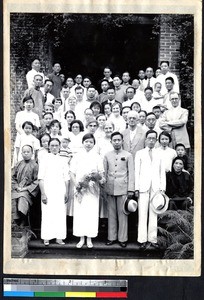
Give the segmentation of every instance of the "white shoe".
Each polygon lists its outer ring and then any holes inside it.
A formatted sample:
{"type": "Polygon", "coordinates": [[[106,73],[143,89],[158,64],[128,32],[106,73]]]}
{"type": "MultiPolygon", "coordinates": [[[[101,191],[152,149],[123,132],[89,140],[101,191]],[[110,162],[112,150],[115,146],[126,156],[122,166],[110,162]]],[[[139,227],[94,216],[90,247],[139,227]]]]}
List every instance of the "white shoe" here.
{"type": "Polygon", "coordinates": [[[49,240],[44,240],[43,242],[45,246],[49,246],[49,240]]]}
{"type": "Polygon", "coordinates": [[[65,241],[64,243],[62,239],[56,239],[56,243],[60,245],[65,245],[65,241]]]}
{"type": "Polygon", "coordinates": [[[82,248],[84,244],[84,241],[79,241],[81,242],[77,243],[76,248],[82,248]]]}
{"type": "Polygon", "coordinates": [[[90,238],[89,240],[87,237],[87,247],[89,248],[93,248],[93,244],[90,238]]]}

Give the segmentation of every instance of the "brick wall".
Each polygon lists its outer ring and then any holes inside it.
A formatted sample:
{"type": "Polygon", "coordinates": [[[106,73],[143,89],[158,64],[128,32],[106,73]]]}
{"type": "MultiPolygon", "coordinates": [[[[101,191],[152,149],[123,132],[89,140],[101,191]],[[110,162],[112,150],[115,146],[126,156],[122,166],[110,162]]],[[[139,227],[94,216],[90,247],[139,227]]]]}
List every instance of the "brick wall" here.
{"type": "MultiPolygon", "coordinates": [[[[20,104],[25,91],[27,89],[26,74],[31,68],[31,64],[34,59],[40,59],[42,67],[42,70],[46,75],[50,69],[49,52],[48,43],[44,42],[45,43],[38,43],[38,30],[34,27],[29,29],[25,27],[33,37],[32,47],[29,47],[26,57],[20,57],[16,50],[15,45],[13,47],[11,43],[10,62],[10,108],[11,116],[10,114],[11,129],[11,133],[12,147],[15,140],[16,135],[15,124],[15,117],[16,113],[20,110],[20,104]]],[[[22,27],[19,27],[15,21],[11,22],[12,30],[16,35],[21,34],[22,27]]],[[[22,47],[26,47],[26,45],[22,45],[22,47]]]]}
{"type": "Polygon", "coordinates": [[[172,28],[168,26],[162,25],[162,20],[161,22],[160,37],[158,58],[159,64],[162,60],[166,60],[170,62],[170,70],[174,73],[179,77],[179,62],[180,46],[180,42],[175,32],[172,28]]]}

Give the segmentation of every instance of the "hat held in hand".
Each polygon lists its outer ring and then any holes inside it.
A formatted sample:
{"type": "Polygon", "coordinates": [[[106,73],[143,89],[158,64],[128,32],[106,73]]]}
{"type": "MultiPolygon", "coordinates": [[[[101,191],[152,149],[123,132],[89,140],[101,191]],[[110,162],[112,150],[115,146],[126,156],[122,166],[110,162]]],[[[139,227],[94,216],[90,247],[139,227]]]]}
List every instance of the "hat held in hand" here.
{"type": "Polygon", "coordinates": [[[156,214],[160,214],[164,213],[167,209],[169,204],[169,198],[164,192],[158,191],[153,195],[153,196],[150,201],[150,204],[152,209],[156,214]]]}
{"type": "Polygon", "coordinates": [[[126,198],[124,202],[123,210],[124,214],[128,215],[132,212],[135,212],[137,209],[137,203],[134,199],[130,199],[126,198]]]}

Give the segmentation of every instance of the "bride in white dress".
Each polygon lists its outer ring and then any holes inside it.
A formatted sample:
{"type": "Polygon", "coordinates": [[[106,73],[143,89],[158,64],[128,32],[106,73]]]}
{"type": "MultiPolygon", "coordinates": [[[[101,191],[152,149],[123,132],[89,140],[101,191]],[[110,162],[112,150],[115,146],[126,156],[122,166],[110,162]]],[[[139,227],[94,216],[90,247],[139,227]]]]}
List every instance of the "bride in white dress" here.
{"type": "Polygon", "coordinates": [[[104,171],[102,158],[96,152],[93,148],[95,144],[95,137],[89,133],[84,135],[82,141],[84,149],[73,158],[70,169],[71,175],[74,182],[75,188],[78,187],[80,182],[83,182],[85,176],[90,174],[94,172],[100,175],[101,179],[97,182],[91,181],[89,182],[89,186],[93,190],[87,189],[85,193],[80,194],[75,192],[74,201],[73,228],[73,235],[81,238],[76,247],[80,248],[84,245],[85,241],[85,237],[87,237],[87,247],[92,249],[93,245],[91,239],[98,235],[99,209],[99,182],[102,183],[104,182],[104,171]]]}

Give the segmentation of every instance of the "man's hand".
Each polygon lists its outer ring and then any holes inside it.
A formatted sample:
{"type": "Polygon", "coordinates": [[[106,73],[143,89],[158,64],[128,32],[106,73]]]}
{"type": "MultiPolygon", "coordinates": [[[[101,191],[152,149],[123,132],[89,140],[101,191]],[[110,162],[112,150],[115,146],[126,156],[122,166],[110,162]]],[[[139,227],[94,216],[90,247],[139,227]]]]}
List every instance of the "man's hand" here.
{"type": "Polygon", "coordinates": [[[139,198],[139,190],[135,190],[135,198],[139,198]]]}
{"type": "Polygon", "coordinates": [[[65,204],[68,202],[68,196],[66,194],[64,198],[65,204]]]}
{"type": "Polygon", "coordinates": [[[44,194],[41,195],[41,201],[44,203],[42,204],[47,204],[47,196],[44,194]]]}
{"type": "Polygon", "coordinates": [[[134,195],[134,192],[128,191],[128,199],[132,199],[134,195]]]}

